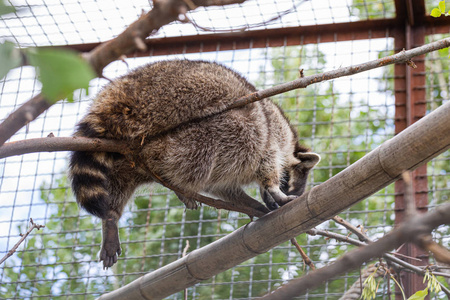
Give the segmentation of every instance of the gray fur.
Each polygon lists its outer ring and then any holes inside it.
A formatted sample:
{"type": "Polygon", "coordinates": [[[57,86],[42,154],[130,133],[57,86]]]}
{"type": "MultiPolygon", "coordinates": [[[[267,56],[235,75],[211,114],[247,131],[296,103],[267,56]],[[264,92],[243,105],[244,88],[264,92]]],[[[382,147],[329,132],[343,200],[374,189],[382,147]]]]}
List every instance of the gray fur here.
{"type": "MultiPolygon", "coordinates": [[[[238,98],[254,92],[255,88],[235,72],[218,64],[199,61],[174,60],[155,63],[140,68],[106,86],[99,94],[87,115],[79,123],[76,136],[98,137],[128,141],[137,150],[126,158],[120,154],[91,152],[73,152],[69,172],[78,203],[89,212],[103,219],[103,242],[100,259],[104,261],[104,267],[111,267],[116,261],[121,248],[117,232],[117,222],[134,190],[140,184],[152,182],[148,169],[170,184],[192,193],[207,193],[226,201],[244,203],[266,214],[269,210],[244,192],[241,186],[256,182],[260,186],[264,202],[271,211],[303,193],[309,171],[319,160],[319,156],[298,144],[297,136],[279,107],[267,99],[225,112],[224,108],[238,98]]],[[[177,194],[188,208],[196,208],[197,204],[193,200],[177,194]]]]}

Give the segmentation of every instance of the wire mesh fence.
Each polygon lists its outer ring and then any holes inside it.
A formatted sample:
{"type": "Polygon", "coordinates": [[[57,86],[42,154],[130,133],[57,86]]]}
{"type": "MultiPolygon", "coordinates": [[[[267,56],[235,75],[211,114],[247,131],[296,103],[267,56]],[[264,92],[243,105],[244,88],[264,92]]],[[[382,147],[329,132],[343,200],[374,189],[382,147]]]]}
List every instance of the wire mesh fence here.
{"type": "MultiPolygon", "coordinates": [[[[26,230],[30,219],[46,228],[33,232],[10,258],[0,266],[0,298],[11,299],[51,298],[56,299],[91,299],[129,283],[146,273],[181,258],[184,250],[190,251],[205,246],[251,221],[240,213],[222,211],[203,206],[194,211],[186,210],[174,193],[156,184],[138,188],[119,223],[122,251],[117,264],[112,269],[104,270],[98,260],[101,238],[101,222],[78,208],[70,188],[66,173],[68,152],[42,153],[9,157],[0,161],[0,257],[4,256],[26,230]]],[[[318,185],[344,169],[394,135],[396,106],[393,67],[387,67],[285,93],[272,98],[283,108],[303,143],[323,158],[310,175],[308,188],[318,185]]],[[[240,72],[260,89],[308,75],[364,62],[388,55],[396,51],[391,33],[387,29],[385,37],[357,40],[321,42],[291,46],[269,47],[128,58],[126,63],[114,62],[105,69],[105,77],[113,79],[140,65],[164,59],[184,58],[217,61],[240,72]]],[[[120,33],[124,25],[132,22],[149,3],[145,1],[133,1],[126,5],[114,1],[114,7],[101,1],[45,2],[17,4],[19,17],[2,17],[0,35],[13,39],[25,46],[89,43],[106,40],[120,33]]],[[[359,19],[390,18],[395,14],[393,1],[336,1],[336,5],[326,1],[277,1],[276,16],[286,12],[286,16],[266,25],[272,15],[267,13],[271,4],[263,1],[250,1],[229,9],[221,7],[201,10],[192,14],[191,18],[205,22],[198,25],[219,30],[264,22],[258,29],[336,22],[348,22],[357,15],[359,19]]],[[[293,245],[285,243],[273,249],[188,289],[188,299],[251,299],[260,296],[309,271],[293,245]]],[[[51,133],[57,136],[70,136],[77,121],[81,119],[95,95],[108,80],[103,79],[92,80],[88,95],[80,93],[74,103],[59,101],[36,120],[13,136],[12,141],[46,136],[51,133]]],[[[380,238],[394,227],[396,189],[391,185],[344,212],[341,216],[356,226],[362,226],[373,239],[380,238]]],[[[9,73],[0,83],[0,120],[22,103],[41,90],[32,67],[24,66],[9,73]]],[[[426,86],[417,88],[426,89],[427,113],[449,99],[448,49],[426,56],[426,86]]],[[[427,171],[429,210],[446,202],[450,195],[450,152],[446,151],[429,163],[427,171]]],[[[337,240],[303,234],[296,239],[317,267],[326,266],[353,247],[337,240]]],[[[298,299],[339,299],[360,276],[358,270],[337,277],[298,299]]],[[[197,33],[198,26],[184,27],[174,23],[159,33],[159,38],[197,33]]],[[[434,238],[445,247],[450,248],[450,227],[444,226],[434,231],[434,238]]],[[[347,236],[349,231],[329,220],[318,227],[347,236]]],[[[391,299],[392,282],[384,281],[379,290],[379,299],[391,299]]],[[[246,193],[260,200],[256,186],[249,186],[246,193]]],[[[183,299],[183,293],[178,293],[167,299],[183,299]]],[[[443,293],[432,295],[433,299],[445,299],[443,293]]],[[[430,40],[440,39],[438,35],[429,35],[430,40]]]]}

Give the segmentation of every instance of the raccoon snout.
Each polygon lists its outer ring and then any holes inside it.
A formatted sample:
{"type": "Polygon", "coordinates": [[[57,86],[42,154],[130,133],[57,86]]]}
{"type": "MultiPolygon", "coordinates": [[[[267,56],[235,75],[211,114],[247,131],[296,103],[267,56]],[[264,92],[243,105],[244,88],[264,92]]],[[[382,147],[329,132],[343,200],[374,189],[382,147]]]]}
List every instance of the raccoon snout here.
{"type": "Polygon", "coordinates": [[[268,203],[265,205],[269,208],[268,209],[272,211],[278,209],[280,206],[274,201],[270,203],[268,203]]]}

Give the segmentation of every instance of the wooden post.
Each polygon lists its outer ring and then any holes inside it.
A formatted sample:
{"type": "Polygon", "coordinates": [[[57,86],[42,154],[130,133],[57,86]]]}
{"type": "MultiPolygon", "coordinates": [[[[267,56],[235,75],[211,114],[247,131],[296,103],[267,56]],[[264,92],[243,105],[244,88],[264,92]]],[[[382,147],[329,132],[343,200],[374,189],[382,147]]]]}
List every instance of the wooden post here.
{"type": "MultiPolygon", "coordinates": [[[[426,83],[425,72],[425,55],[416,57],[413,61],[418,68],[413,68],[405,64],[401,64],[395,65],[395,103],[396,107],[395,116],[395,133],[397,134],[426,115],[426,92],[425,87],[426,83]]],[[[412,174],[411,178],[413,190],[414,203],[420,212],[426,212],[428,203],[428,190],[427,165],[425,164],[415,170],[412,174]]],[[[425,27],[416,27],[406,24],[405,30],[395,35],[395,49],[410,49],[425,44],[425,27]]],[[[420,248],[413,244],[410,243],[403,245],[398,252],[412,259],[402,258],[411,264],[419,266],[423,266],[428,264],[428,254],[420,248]]],[[[426,287],[422,276],[411,272],[400,272],[400,279],[407,297],[426,287]]],[[[404,221],[405,213],[404,185],[403,180],[399,179],[395,184],[395,225],[401,224],[404,221]]],[[[403,299],[402,294],[396,286],[396,299],[403,299]]]]}

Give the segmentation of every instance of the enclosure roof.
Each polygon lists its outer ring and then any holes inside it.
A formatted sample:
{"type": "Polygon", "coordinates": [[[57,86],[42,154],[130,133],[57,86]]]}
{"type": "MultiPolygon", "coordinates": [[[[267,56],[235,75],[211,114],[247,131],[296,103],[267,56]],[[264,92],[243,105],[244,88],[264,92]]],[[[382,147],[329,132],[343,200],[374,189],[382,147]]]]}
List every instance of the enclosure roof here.
{"type": "MultiPolygon", "coordinates": [[[[196,52],[258,47],[287,45],[286,42],[301,44],[394,36],[405,29],[405,23],[414,26],[424,26],[428,34],[449,33],[450,17],[432,18],[428,13],[438,4],[430,0],[411,1],[407,0],[281,0],[277,1],[261,0],[248,0],[241,4],[210,7],[199,7],[186,13],[190,22],[183,24],[176,22],[166,25],[149,38],[147,44],[151,44],[152,55],[196,52]]],[[[39,46],[68,46],[79,51],[90,51],[101,43],[117,36],[143,13],[152,9],[152,1],[136,0],[124,1],[112,0],[70,0],[66,1],[58,0],[45,1],[41,0],[17,0],[12,2],[18,12],[0,16],[0,40],[11,40],[22,47],[39,46]]],[[[149,53],[136,53],[139,57],[149,53]]]]}
{"type": "MultiPolygon", "coordinates": [[[[149,11],[151,7],[150,1],[138,0],[123,1],[99,0],[69,1],[55,0],[48,1],[38,0],[17,0],[12,2],[18,12],[0,16],[0,37],[13,41],[24,47],[96,43],[108,40],[116,36],[141,15],[142,11],[149,11]]],[[[191,36],[232,31],[273,29],[315,25],[353,22],[372,19],[391,19],[395,17],[395,4],[393,0],[380,1],[376,0],[363,1],[341,0],[328,1],[288,0],[271,1],[267,0],[249,0],[241,4],[205,8],[201,7],[189,12],[187,16],[192,22],[180,26],[174,23],[164,27],[151,38],[159,38],[179,36],[191,36]]]]}

